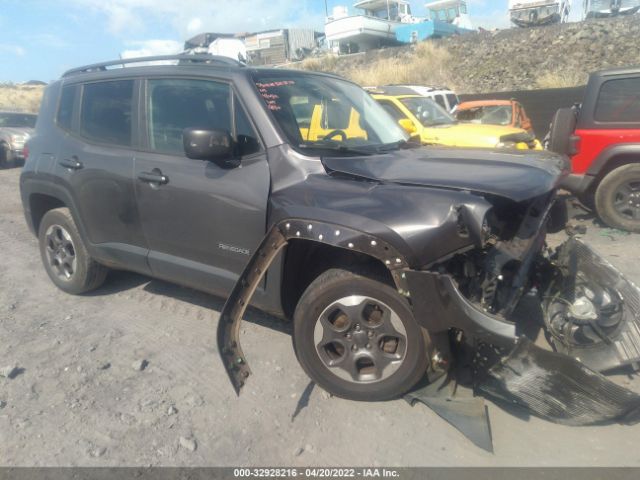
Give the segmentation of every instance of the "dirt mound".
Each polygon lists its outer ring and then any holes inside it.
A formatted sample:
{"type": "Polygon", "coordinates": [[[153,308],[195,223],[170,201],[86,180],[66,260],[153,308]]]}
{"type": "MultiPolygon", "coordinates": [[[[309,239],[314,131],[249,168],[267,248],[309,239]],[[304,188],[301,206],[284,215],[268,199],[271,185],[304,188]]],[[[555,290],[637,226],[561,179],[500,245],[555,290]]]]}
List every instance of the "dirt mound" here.
{"type": "Polygon", "coordinates": [[[461,93],[473,93],[567,87],[584,84],[590,72],[604,68],[640,64],[640,15],[628,17],[591,20],[583,22],[526,29],[512,29],[493,32],[482,32],[430,41],[413,46],[386,49],[355,55],[308,60],[299,65],[303,68],[335,72],[363,84],[400,83],[446,84],[461,93]]]}

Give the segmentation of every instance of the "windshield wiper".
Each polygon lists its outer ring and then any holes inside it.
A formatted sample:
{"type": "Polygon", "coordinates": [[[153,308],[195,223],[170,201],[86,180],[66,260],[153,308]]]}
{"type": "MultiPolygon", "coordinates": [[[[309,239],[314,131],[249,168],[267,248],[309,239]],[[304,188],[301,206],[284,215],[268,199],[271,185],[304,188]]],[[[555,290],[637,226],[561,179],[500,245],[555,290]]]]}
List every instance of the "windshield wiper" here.
{"type": "Polygon", "coordinates": [[[366,155],[368,156],[377,153],[375,150],[368,150],[351,147],[335,143],[313,142],[315,143],[305,143],[299,144],[299,148],[306,149],[310,149],[327,150],[342,153],[361,155],[366,155]]]}

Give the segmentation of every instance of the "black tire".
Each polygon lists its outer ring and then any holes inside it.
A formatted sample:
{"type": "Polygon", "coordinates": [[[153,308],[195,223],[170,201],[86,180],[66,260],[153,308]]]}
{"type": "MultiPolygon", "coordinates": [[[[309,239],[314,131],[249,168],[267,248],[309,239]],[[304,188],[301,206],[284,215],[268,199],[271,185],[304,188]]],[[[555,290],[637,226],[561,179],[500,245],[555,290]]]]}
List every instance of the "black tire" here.
{"type": "Polygon", "coordinates": [[[342,269],[330,269],[318,276],[305,291],[295,309],[293,343],[298,360],[310,378],[327,391],[337,396],[353,400],[378,401],[393,399],[405,393],[421,379],[427,369],[426,334],[417,323],[407,302],[394,288],[380,281],[342,269]],[[348,314],[342,311],[346,305],[335,303],[355,298],[356,305],[346,307],[348,314]],[[336,338],[323,348],[318,346],[325,341],[327,331],[336,338]],[[329,318],[337,319],[330,330],[326,326],[329,318]],[[348,366],[356,373],[355,377],[345,370],[348,366]],[[345,367],[327,365],[329,360],[345,367]],[[321,329],[322,340],[317,336],[321,329]]]}
{"type": "Polygon", "coordinates": [[[636,163],[618,167],[607,174],[597,187],[595,195],[595,209],[602,221],[611,227],[632,232],[640,232],[640,164],[636,163]]]}
{"type": "Polygon", "coordinates": [[[39,231],[39,243],[41,256],[46,272],[57,287],[70,294],[80,294],[88,292],[97,288],[103,284],[108,272],[108,268],[96,262],[88,253],[69,210],[65,207],[47,211],[40,224],[39,231]]]}
{"type": "Polygon", "coordinates": [[[575,130],[577,118],[575,109],[571,108],[562,108],[557,111],[553,118],[550,130],[549,144],[548,149],[553,152],[565,155],[571,154],[570,149],[570,139],[575,130]]]}
{"type": "Polygon", "coordinates": [[[13,164],[13,156],[11,151],[9,147],[6,143],[0,143],[0,169],[10,168],[13,164]]]}

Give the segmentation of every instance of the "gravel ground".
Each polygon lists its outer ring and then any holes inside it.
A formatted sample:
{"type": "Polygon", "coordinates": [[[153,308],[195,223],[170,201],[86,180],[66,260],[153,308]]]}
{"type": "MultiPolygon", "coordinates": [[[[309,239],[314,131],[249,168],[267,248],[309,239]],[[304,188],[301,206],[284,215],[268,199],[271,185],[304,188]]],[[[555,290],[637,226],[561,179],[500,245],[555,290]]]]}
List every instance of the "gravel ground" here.
{"type": "MultiPolygon", "coordinates": [[[[479,449],[423,405],[412,407],[402,400],[380,403],[359,403],[333,398],[317,387],[311,391],[307,406],[292,418],[309,380],[295,361],[287,324],[257,312],[248,312],[242,331],[243,346],[254,373],[241,398],[236,398],[215,349],[215,328],[224,300],[131,273],[113,272],[102,289],[82,297],[68,296],[55,288],[41,267],[36,240],[25,227],[18,191],[18,169],[0,171],[0,369],[10,367],[13,378],[0,377],[0,466],[130,466],[161,465],[184,466],[239,465],[487,466],[640,466],[640,453],[636,446],[640,428],[616,425],[576,428],[566,427],[510,413],[489,402],[495,455],[479,449]]],[[[589,215],[576,209],[579,222],[591,226],[586,238],[632,279],[640,284],[638,236],[600,228],[589,215]]],[[[617,375],[614,380],[640,392],[638,377],[617,375]]]]}

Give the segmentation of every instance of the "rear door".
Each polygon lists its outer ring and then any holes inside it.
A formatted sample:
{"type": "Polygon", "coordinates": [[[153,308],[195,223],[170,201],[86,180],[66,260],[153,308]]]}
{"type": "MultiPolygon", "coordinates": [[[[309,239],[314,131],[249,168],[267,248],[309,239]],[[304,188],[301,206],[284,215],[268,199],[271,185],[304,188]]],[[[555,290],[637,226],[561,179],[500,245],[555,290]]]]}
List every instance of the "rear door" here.
{"type": "Polygon", "coordinates": [[[145,83],[142,119],[144,142],[144,151],[136,153],[134,173],[138,206],[142,219],[143,230],[150,249],[148,260],[154,275],[194,287],[222,294],[229,292],[265,233],[267,204],[270,186],[270,175],[265,152],[250,119],[230,84],[222,80],[191,78],[150,78],[145,83]],[[225,163],[188,159],[184,153],[182,131],[189,127],[228,130],[236,141],[238,162],[235,167],[225,163]]]}
{"type": "Polygon", "coordinates": [[[147,249],[138,214],[132,175],[134,153],[137,141],[136,122],[136,88],[138,81],[134,79],[119,79],[63,86],[56,126],[62,131],[55,173],[64,189],[71,194],[73,212],[89,245],[92,255],[104,261],[123,265],[140,272],[148,272],[146,260],[147,249]]]}

